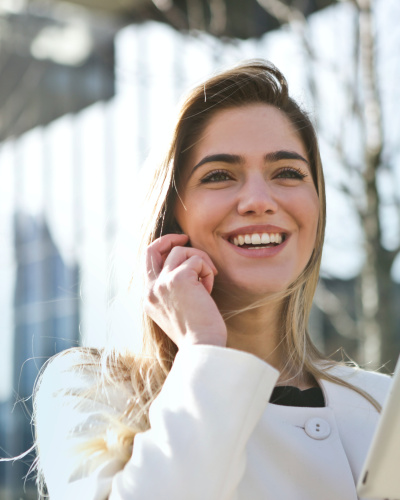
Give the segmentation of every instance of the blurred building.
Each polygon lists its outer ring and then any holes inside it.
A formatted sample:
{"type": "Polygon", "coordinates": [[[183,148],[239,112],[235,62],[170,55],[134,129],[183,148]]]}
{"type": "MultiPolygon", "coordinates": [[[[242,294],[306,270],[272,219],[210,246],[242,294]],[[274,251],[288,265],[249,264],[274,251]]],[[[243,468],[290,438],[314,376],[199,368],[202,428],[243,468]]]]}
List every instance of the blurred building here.
{"type": "Polygon", "coordinates": [[[74,113],[99,100],[110,98],[114,93],[114,58],[113,39],[118,26],[103,16],[91,16],[86,10],[67,3],[54,4],[50,2],[36,1],[29,2],[22,1],[0,1],[0,75],[2,83],[0,87],[0,142],[9,137],[16,137],[39,125],[44,125],[67,113],[74,113]]]}
{"type": "MultiPolygon", "coordinates": [[[[55,353],[80,343],[80,276],[78,260],[69,258],[59,242],[55,241],[48,223],[50,193],[45,191],[53,168],[46,145],[39,139],[39,149],[26,150],[24,134],[31,130],[46,126],[65,114],[78,112],[96,102],[109,99],[114,95],[114,36],[118,26],[103,17],[95,19],[77,6],[70,7],[66,4],[56,7],[44,2],[0,2],[0,137],[2,162],[0,168],[2,183],[0,198],[0,234],[2,242],[0,253],[2,316],[2,338],[0,398],[0,448],[2,457],[16,456],[32,447],[32,432],[30,423],[33,384],[43,363],[55,353]]],[[[14,463],[0,463],[0,499],[5,500],[36,498],[36,489],[31,477],[23,483],[34,457],[29,456],[14,463]]],[[[68,146],[64,144],[56,154],[61,159],[68,146]]]]}
{"type": "MultiPolygon", "coordinates": [[[[29,421],[32,410],[32,400],[33,384],[42,365],[47,359],[63,349],[79,344],[79,272],[77,264],[70,266],[64,262],[52,239],[45,221],[22,213],[15,214],[14,238],[16,262],[16,273],[14,299],[13,372],[14,395],[7,402],[3,402],[0,408],[0,448],[7,451],[7,455],[16,456],[24,452],[32,446],[32,432],[29,421]]],[[[32,456],[24,460],[7,464],[0,469],[0,484],[4,485],[14,492],[15,498],[23,494],[21,478],[27,475],[32,456]]],[[[26,484],[27,490],[34,487],[29,480],[26,484]]],[[[2,498],[7,499],[6,493],[2,498]]]]}

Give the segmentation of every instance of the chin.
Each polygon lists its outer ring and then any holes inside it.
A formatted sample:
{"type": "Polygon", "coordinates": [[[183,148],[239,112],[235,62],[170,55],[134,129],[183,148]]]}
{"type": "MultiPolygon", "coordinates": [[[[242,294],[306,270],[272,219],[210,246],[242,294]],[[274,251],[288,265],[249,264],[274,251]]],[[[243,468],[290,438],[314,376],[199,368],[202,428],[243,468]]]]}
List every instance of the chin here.
{"type": "Polygon", "coordinates": [[[285,281],[281,279],[277,280],[258,280],[246,281],[227,279],[226,280],[218,279],[215,284],[215,293],[219,295],[238,300],[248,303],[258,301],[278,293],[281,293],[286,291],[292,281],[290,280],[285,281]]]}

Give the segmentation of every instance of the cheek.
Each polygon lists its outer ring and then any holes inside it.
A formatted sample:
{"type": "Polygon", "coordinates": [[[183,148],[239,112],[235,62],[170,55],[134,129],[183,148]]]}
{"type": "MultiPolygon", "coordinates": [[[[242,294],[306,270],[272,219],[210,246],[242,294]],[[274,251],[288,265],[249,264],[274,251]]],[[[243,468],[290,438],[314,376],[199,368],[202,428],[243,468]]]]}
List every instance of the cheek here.
{"type": "Polygon", "coordinates": [[[313,232],[316,234],[318,223],[319,222],[320,206],[318,195],[315,192],[313,196],[310,200],[307,207],[308,214],[308,218],[312,221],[313,232]]]}
{"type": "Polygon", "coordinates": [[[320,209],[318,196],[314,189],[312,190],[307,189],[303,192],[296,193],[296,196],[291,197],[285,207],[286,211],[290,213],[298,228],[300,239],[299,244],[305,249],[314,248],[319,218],[320,209]]]}
{"type": "Polygon", "coordinates": [[[301,227],[304,229],[305,237],[304,245],[310,253],[314,249],[315,245],[319,219],[319,214],[320,210],[318,197],[316,193],[311,197],[306,197],[303,201],[301,205],[301,210],[300,214],[301,218],[301,227]]]}
{"type": "Polygon", "coordinates": [[[226,208],[222,197],[211,196],[216,193],[208,193],[206,192],[196,195],[185,196],[181,202],[179,199],[174,213],[177,221],[182,228],[188,235],[193,237],[198,236],[212,235],[214,230],[222,220],[226,212],[226,208]]]}
{"type": "Polygon", "coordinates": [[[311,228],[317,225],[319,217],[319,199],[317,194],[314,188],[308,189],[303,192],[299,193],[292,205],[293,209],[297,212],[298,218],[302,225],[308,226],[311,228]]]}
{"type": "Polygon", "coordinates": [[[203,240],[210,225],[210,215],[202,204],[198,204],[193,200],[184,200],[179,201],[175,210],[175,218],[183,232],[189,236],[192,246],[198,247],[195,242],[203,240]]]}

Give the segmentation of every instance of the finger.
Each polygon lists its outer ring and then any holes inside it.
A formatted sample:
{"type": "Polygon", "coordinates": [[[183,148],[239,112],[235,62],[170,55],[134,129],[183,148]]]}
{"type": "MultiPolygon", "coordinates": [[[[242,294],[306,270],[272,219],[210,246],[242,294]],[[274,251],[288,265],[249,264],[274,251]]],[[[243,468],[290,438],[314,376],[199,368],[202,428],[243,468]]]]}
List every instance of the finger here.
{"type": "Polygon", "coordinates": [[[146,270],[148,279],[155,280],[163,268],[166,257],[175,246],[187,244],[188,236],[183,234],[168,234],[157,239],[149,245],[146,251],[146,270]]]}
{"type": "Polygon", "coordinates": [[[200,274],[198,275],[199,277],[199,282],[200,282],[202,286],[204,286],[208,293],[211,294],[213,288],[215,272],[214,274],[213,269],[206,265],[204,265],[201,270],[200,274]]]}
{"type": "Polygon", "coordinates": [[[188,277],[192,274],[196,284],[202,286],[211,294],[214,282],[214,276],[215,274],[213,269],[203,258],[198,255],[192,255],[189,259],[185,260],[180,266],[176,268],[176,271],[180,273],[187,273],[188,277]]]}
{"type": "Polygon", "coordinates": [[[204,261],[205,261],[212,270],[212,271],[215,276],[217,274],[217,270],[211,259],[207,253],[201,250],[191,247],[174,247],[166,258],[163,269],[163,272],[170,272],[175,269],[189,259],[196,256],[200,257],[204,261]]]}

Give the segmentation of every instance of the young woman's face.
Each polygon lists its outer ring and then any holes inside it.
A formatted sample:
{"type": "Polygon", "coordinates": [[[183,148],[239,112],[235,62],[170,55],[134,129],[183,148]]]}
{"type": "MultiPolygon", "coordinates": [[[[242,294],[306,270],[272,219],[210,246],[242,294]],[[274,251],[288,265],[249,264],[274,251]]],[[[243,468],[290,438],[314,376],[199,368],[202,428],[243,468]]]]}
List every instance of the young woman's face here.
{"type": "Polygon", "coordinates": [[[216,280],[219,288],[254,295],[263,295],[284,290],[296,279],[305,267],[313,251],[319,215],[319,200],[313,181],[306,150],[298,134],[285,114],[275,107],[263,104],[254,104],[221,111],[213,117],[196,144],[184,171],[175,212],[176,219],[185,234],[189,236],[191,246],[206,251],[219,271],[216,280]]]}

